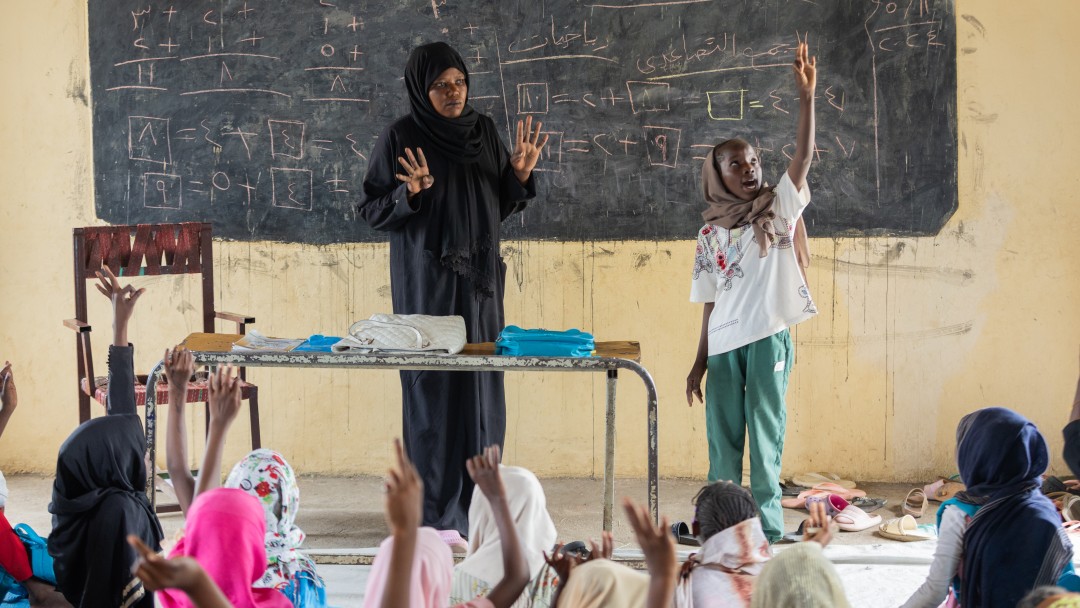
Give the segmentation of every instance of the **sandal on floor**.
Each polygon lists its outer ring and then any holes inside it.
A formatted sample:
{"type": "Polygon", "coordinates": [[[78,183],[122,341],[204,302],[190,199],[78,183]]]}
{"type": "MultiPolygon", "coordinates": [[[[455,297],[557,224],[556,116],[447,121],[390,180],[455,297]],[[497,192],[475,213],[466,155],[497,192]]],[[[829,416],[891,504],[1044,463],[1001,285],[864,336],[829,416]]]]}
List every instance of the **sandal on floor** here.
{"type": "Polygon", "coordinates": [[[781,498],[780,504],[783,508],[798,509],[806,508],[806,499],[810,497],[820,496],[821,497],[827,497],[830,493],[826,491],[810,489],[802,492],[796,497],[781,498]]]}
{"type": "Polygon", "coordinates": [[[934,536],[920,529],[914,518],[909,515],[906,515],[900,518],[891,519],[881,524],[876,532],[881,536],[889,539],[903,541],[907,542],[929,540],[934,538],[934,536]]]}
{"type": "Polygon", "coordinates": [[[918,518],[922,517],[926,510],[928,505],[925,493],[922,488],[915,488],[908,493],[902,506],[902,513],[918,518]]]}
{"type": "Polygon", "coordinates": [[[1069,521],[1080,520],[1080,496],[1069,494],[1063,498],[1061,511],[1064,520],[1069,521]]]}
{"type": "Polygon", "coordinates": [[[868,513],[872,512],[882,507],[887,503],[887,499],[877,498],[858,497],[851,500],[850,503],[868,513]]]}
{"type": "Polygon", "coordinates": [[[854,489],[856,486],[855,482],[841,478],[836,474],[827,472],[823,473],[811,472],[797,475],[791,478],[791,483],[797,485],[808,487],[813,487],[822,483],[833,483],[847,489],[854,489]]]}
{"type": "Polygon", "coordinates": [[[966,489],[966,487],[963,483],[941,479],[933,483],[923,487],[924,494],[930,501],[937,502],[944,502],[954,497],[957,493],[966,489]]]}
{"type": "Polygon", "coordinates": [[[682,521],[676,521],[671,526],[671,531],[678,544],[693,546],[701,546],[700,541],[692,533],[690,526],[686,523],[682,521]]]}
{"type": "Polygon", "coordinates": [[[882,520],[881,515],[870,515],[858,507],[849,504],[832,518],[838,525],[840,530],[851,532],[858,532],[881,524],[882,520]]]}
{"type": "Polygon", "coordinates": [[[803,520],[799,525],[796,531],[784,534],[782,540],[790,542],[803,542],[805,526],[809,520],[803,520]]]}
{"type": "Polygon", "coordinates": [[[782,497],[797,497],[798,494],[811,488],[790,484],[785,484],[781,481],[780,485],[782,497]]]}
{"type": "Polygon", "coordinates": [[[832,482],[824,482],[816,485],[812,488],[813,490],[822,491],[837,495],[849,501],[855,498],[866,496],[866,492],[862,490],[847,488],[836,483],[832,482]]]}

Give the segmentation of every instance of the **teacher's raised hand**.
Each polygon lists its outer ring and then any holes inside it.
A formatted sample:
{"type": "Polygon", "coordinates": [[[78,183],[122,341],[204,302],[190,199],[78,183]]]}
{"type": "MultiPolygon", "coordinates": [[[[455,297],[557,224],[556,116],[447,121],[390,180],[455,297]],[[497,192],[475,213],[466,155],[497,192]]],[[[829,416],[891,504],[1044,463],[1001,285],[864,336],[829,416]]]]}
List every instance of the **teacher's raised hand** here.
{"type": "Polygon", "coordinates": [[[405,170],[404,174],[399,173],[394,176],[406,184],[408,192],[410,198],[422,190],[430,188],[434,183],[434,177],[430,174],[423,151],[418,147],[415,155],[409,147],[405,149],[407,158],[399,156],[398,161],[405,170]]]}
{"type": "Polygon", "coordinates": [[[521,120],[517,121],[514,150],[511,156],[510,162],[519,181],[523,184],[527,182],[540,156],[542,150],[550,137],[546,134],[540,139],[542,123],[537,122],[534,130],[532,123],[532,116],[528,116],[524,124],[521,120]]]}

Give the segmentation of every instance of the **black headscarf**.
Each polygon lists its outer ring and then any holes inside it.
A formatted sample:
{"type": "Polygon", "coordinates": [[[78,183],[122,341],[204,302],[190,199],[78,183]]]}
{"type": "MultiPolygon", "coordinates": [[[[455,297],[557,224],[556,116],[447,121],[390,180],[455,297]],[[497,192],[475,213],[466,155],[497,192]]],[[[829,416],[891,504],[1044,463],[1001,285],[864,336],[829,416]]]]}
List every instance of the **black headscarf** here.
{"type": "Polygon", "coordinates": [[[452,119],[441,116],[432,106],[428,94],[430,85],[441,73],[450,68],[456,68],[464,74],[467,87],[469,83],[469,74],[462,57],[444,41],[417,46],[409,57],[405,72],[405,81],[413,119],[421,130],[431,141],[435,148],[444,154],[461,162],[474,163],[478,161],[482,150],[482,132],[478,123],[480,114],[473,109],[466,98],[461,115],[452,119]]]}
{"type": "Polygon", "coordinates": [[[965,607],[1013,607],[1034,587],[1055,583],[1072,556],[1072,548],[1062,529],[1060,516],[1051,501],[1040,493],[1040,477],[1048,466],[1048,448],[1036,426],[1019,414],[1005,408],[988,408],[974,412],[961,420],[958,431],[957,464],[968,492],[974,495],[987,497],[988,501],[973,517],[964,534],[960,600],[965,607]]]}
{"type": "Polygon", "coordinates": [[[77,607],[135,605],[153,605],[152,593],[144,593],[138,580],[129,571],[137,556],[126,540],[127,534],[134,534],[155,550],[159,550],[163,533],[146,494],[145,441],[139,416],[126,414],[100,417],[80,425],[60,447],[51,502],[49,506],[53,528],[48,540],[48,549],[53,558],[59,588],[70,603],[77,607]]]}

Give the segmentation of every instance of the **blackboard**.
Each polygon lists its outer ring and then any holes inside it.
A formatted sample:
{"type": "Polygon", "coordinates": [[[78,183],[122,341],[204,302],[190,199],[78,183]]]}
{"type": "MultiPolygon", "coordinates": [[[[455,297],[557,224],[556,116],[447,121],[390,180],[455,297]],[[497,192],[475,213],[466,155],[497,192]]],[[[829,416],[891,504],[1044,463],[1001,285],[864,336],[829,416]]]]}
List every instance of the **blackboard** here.
{"type": "Polygon", "coordinates": [[[542,121],[551,141],[538,167],[539,195],[526,212],[504,223],[506,236],[567,240],[692,238],[701,223],[700,164],[710,145],[739,135],[759,147],[768,180],[779,178],[793,149],[797,101],[789,66],[797,40],[807,40],[818,59],[817,149],[809,180],[814,200],[806,215],[810,236],[936,234],[957,206],[957,173],[955,8],[951,0],[191,0],[89,0],[89,48],[91,67],[96,215],[109,223],[211,220],[217,235],[230,239],[326,243],[382,240],[354,216],[368,155],[381,129],[408,110],[401,73],[410,50],[417,44],[444,39],[460,51],[471,71],[470,103],[493,118],[509,143],[513,122],[530,114],[542,121]]]}

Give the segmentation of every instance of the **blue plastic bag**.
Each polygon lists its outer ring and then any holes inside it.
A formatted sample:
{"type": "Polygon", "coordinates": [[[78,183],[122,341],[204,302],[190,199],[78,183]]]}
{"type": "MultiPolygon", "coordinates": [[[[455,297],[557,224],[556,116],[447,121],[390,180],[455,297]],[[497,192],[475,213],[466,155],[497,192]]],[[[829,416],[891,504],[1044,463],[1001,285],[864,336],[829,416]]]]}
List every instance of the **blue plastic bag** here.
{"type": "Polygon", "coordinates": [[[52,557],[48,552],[46,540],[39,535],[27,524],[21,523],[14,527],[15,532],[26,547],[30,563],[34,577],[56,585],[57,584],[52,557]]]}
{"type": "Polygon", "coordinates": [[[512,325],[504,328],[496,341],[496,355],[527,356],[585,357],[590,356],[595,348],[594,337],[590,334],[577,329],[558,331],[543,329],[525,329],[512,325]]]}

